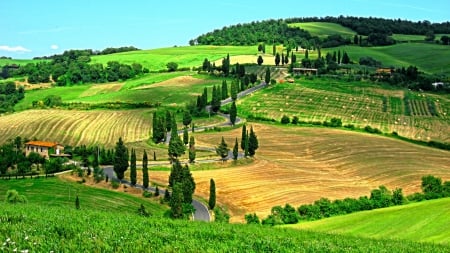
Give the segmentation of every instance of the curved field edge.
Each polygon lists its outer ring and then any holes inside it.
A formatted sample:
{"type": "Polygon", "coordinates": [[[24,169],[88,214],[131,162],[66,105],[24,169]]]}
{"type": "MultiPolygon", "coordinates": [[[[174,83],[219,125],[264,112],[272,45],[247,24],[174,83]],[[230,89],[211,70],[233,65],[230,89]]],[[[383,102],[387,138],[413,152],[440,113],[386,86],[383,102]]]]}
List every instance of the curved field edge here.
{"type": "MultiPolygon", "coordinates": [[[[370,195],[371,190],[383,184],[390,189],[401,188],[406,195],[421,191],[420,187],[421,177],[430,174],[441,177],[444,181],[450,179],[450,159],[449,152],[425,147],[386,137],[336,129],[286,126],[254,123],[247,123],[247,129],[253,125],[260,146],[252,163],[234,167],[201,171],[192,171],[196,184],[195,194],[207,199],[209,195],[209,182],[212,177],[216,184],[217,202],[229,208],[232,222],[242,222],[246,213],[255,213],[260,217],[266,217],[273,206],[289,203],[295,207],[313,202],[323,197],[331,199],[340,199],[370,195]]],[[[239,143],[241,136],[241,128],[229,131],[204,133],[196,135],[196,144],[203,147],[213,147],[219,145],[222,136],[231,148],[237,136],[239,143]]],[[[166,184],[169,172],[165,171],[152,171],[151,179],[166,184]]]]}
{"type": "Polygon", "coordinates": [[[338,216],[316,221],[302,223],[294,225],[287,225],[286,227],[313,231],[347,235],[380,239],[401,239],[422,242],[442,243],[450,246],[450,198],[443,198],[445,199],[431,200],[417,203],[368,211],[360,212],[343,216],[338,216]]]}
{"type": "Polygon", "coordinates": [[[7,221],[0,223],[0,239],[6,251],[17,249],[17,251],[27,250],[31,252],[115,252],[119,251],[130,252],[326,252],[411,252],[415,251],[424,252],[449,252],[448,246],[402,241],[376,240],[286,229],[246,225],[196,222],[173,220],[110,212],[90,210],[78,210],[74,208],[50,207],[34,204],[6,205],[0,210],[0,219],[7,221]]]}

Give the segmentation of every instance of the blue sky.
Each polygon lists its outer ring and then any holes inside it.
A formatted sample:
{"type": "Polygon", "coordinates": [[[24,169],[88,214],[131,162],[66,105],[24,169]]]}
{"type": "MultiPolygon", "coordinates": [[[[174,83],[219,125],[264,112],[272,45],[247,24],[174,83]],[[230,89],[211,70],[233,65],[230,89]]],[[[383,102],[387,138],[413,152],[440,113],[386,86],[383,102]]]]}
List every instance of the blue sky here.
{"type": "Polygon", "coordinates": [[[0,0],[0,56],[26,59],[38,56],[57,54],[69,49],[83,49],[88,48],[99,50],[109,47],[130,46],[132,45],[142,49],[187,45],[189,40],[212,30],[235,24],[261,20],[295,17],[328,16],[350,16],[398,18],[416,21],[423,20],[434,22],[450,21],[450,1],[446,0],[421,1],[417,0],[377,0],[318,0],[314,1],[292,0],[279,1],[251,0],[209,0],[167,1],[131,0],[127,1],[109,0],[39,0],[0,0]]]}

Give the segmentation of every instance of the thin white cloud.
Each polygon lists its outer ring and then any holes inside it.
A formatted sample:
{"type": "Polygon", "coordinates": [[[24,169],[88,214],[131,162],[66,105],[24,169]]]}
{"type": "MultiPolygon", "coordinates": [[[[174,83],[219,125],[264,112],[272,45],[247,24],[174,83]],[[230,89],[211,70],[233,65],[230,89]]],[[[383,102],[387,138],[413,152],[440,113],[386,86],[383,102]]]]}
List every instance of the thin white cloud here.
{"type": "Polygon", "coordinates": [[[56,50],[60,47],[58,45],[54,44],[49,47],[53,50],[56,50]]]}
{"type": "Polygon", "coordinates": [[[0,51],[14,52],[19,53],[31,52],[31,50],[23,47],[21,46],[15,46],[13,47],[4,45],[0,45],[0,51]]]}

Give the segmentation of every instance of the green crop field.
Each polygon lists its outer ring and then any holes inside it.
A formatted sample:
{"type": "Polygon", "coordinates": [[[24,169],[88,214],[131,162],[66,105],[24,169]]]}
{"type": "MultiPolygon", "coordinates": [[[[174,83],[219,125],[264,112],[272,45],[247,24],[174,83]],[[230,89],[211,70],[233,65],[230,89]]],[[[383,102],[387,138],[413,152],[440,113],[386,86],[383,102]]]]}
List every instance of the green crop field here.
{"type": "Polygon", "coordinates": [[[294,228],[337,234],[341,234],[361,237],[408,240],[422,242],[427,242],[440,243],[450,245],[450,198],[443,198],[445,199],[434,200],[393,207],[355,213],[343,216],[338,216],[316,221],[302,223],[288,226],[294,228]]]}
{"type": "Polygon", "coordinates": [[[394,40],[399,41],[420,41],[424,42],[425,38],[425,36],[423,35],[418,35],[400,34],[394,34],[391,36],[394,40]]]}
{"type": "Polygon", "coordinates": [[[378,240],[295,230],[248,225],[197,222],[163,219],[156,217],[145,217],[117,212],[84,209],[81,201],[81,210],[77,210],[73,207],[47,207],[42,205],[32,204],[3,205],[0,211],[0,250],[7,252],[11,251],[24,252],[343,252],[449,252],[450,247],[443,245],[392,240],[378,240]]]}
{"type": "Polygon", "coordinates": [[[230,56],[237,55],[257,55],[257,46],[184,46],[182,47],[175,47],[145,50],[134,51],[115,54],[96,56],[92,57],[92,63],[100,63],[105,64],[109,61],[118,61],[126,64],[139,63],[150,70],[155,71],[165,69],[168,62],[174,62],[178,63],[179,67],[197,67],[201,66],[205,58],[206,58],[212,62],[225,57],[228,53],[230,56]]]}
{"type": "Polygon", "coordinates": [[[295,23],[289,24],[289,26],[294,27],[299,27],[307,31],[313,36],[317,36],[321,38],[327,37],[327,36],[336,34],[340,35],[344,37],[353,37],[356,33],[352,30],[348,28],[342,26],[338,24],[325,22],[307,22],[303,23],[295,23]]]}
{"type": "Polygon", "coordinates": [[[351,124],[362,127],[369,125],[388,133],[395,131],[400,135],[410,138],[424,140],[450,141],[449,111],[450,105],[450,97],[446,95],[441,95],[412,92],[407,93],[413,106],[413,114],[407,115],[405,111],[407,105],[404,101],[405,91],[375,85],[363,82],[351,82],[322,79],[307,80],[303,78],[298,80],[293,84],[287,83],[277,84],[238,101],[239,114],[243,116],[263,117],[279,121],[284,114],[290,117],[296,116],[305,121],[320,121],[329,120],[333,117],[341,118],[344,124],[351,124]],[[433,115],[430,108],[435,108],[437,113],[433,115]],[[385,97],[386,105],[382,105],[385,97]],[[386,106],[386,113],[382,110],[386,106]]]}
{"type": "Polygon", "coordinates": [[[47,60],[41,60],[23,59],[0,59],[0,67],[2,66],[15,64],[18,65],[25,65],[29,63],[36,63],[44,61],[49,61],[47,60]]]}
{"type": "Polygon", "coordinates": [[[27,198],[29,204],[45,206],[46,207],[60,207],[67,210],[75,208],[75,199],[78,194],[80,201],[80,206],[85,210],[98,210],[129,214],[136,212],[141,203],[145,206],[147,210],[155,215],[162,216],[167,208],[159,204],[159,200],[139,198],[125,193],[87,186],[56,177],[54,178],[41,178],[37,179],[22,179],[0,180],[0,196],[3,198],[8,190],[14,189],[27,198]]]}

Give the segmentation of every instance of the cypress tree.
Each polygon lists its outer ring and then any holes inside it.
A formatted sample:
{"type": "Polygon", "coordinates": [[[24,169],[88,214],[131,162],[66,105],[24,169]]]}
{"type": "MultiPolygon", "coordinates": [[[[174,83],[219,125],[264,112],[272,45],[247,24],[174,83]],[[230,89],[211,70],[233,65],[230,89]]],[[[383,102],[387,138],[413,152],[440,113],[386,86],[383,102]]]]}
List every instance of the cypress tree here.
{"type": "Polygon", "coordinates": [[[220,98],[220,94],[218,93],[219,89],[214,85],[213,87],[212,94],[211,108],[213,112],[217,112],[220,108],[221,102],[220,98]]]}
{"type": "Polygon", "coordinates": [[[239,151],[239,147],[238,140],[236,137],[235,142],[235,144],[233,148],[233,159],[236,160],[238,159],[239,151]]]}
{"type": "Polygon", "coordinates": [[[183,167],[182,172],[182,182],[181,180],[182,186],[184,203],[187,204],[191,204],[193,199],[192,197],[195,191],[196,185],[191,173],[187,164],[183,167]]]}
{"type": "Polygon", "coordinates": [[[202,103],[201,110],[205,109],[204,108],[208,103],[208,94],[207,89],[205,86],[204,88],[201,99],[202,101],[202,103]]]}
{"type": "Polygon", "coordinates": [[[230,109],[229,115],[231,124],[234,126],[236,121],[237,115],[237,108],[235,102],[236,101],[233,101],[231,106],[230,109]]]}
{"type": "Polygon", "coordinates": [[[229,152],[229,149],[224,139],[224,137],[222,137],[221,143],[216,148],[216,152],[224,161],[227,157],[229,152]]]}
{"type": "Polygon", "coordinates": [[[245,145],[247,137],[246,132],[247,132],[245,123],[242,127],[241,142],[241,148],[244,152],[245,150],[245,145]]]}
{"type": "Polygon", "coordinates": [[[156,152],[154,150],[153,155],[153,160],[156,161],[156,152]]]}
{"type": "Polygon", "coordinates": [[[248,152],[250,156],[254,156],[259,146],[258,142],[257,137],[253,130],[253,127],[251,127],[250,131],[250,135],[248,137],[248,152]]]}
{"type": "Polygon", "coordinates": [[[148,188],[149,184],[148,166],[148,159],[146,151],[144,149],[143,160],[142,158],[143,164],[143,169],[142,167],[143,175],[143,184],[144,188],[148,188]]]}
{"type": "Polygon", "coordinates": [[[131,185],[135,186],[137,181],[136,162],[136,157],[135,150],[133,149],[131,150],[130,167],[130,179],[131,185]]]}
{"type": "Polygon", "coordinates": [[[276,53],[276,46],[274,43],[272,48],[273,52],[272,50],[274,56],[276,53]]]}
{"type": "Polygon", "coordinates": [[[155,188],[155,192],[154,196],[157,197],[160,195],[159,189],[157,185],[155,188]]]}
{"type": "Polygon", "coordinates": [[[195,161],[196,157],[195,140],[193,136],[190,136],[189,147],[189,162],[193,163],[195,161]]]}
{"type": "Polygon", "coordinates": [[[338,50],[338,56],[337,60],[338,62],[336,63],[341,64],[341,52],[342,51],[338,50]]]}
{"type": "Polygon", "coordinates": [[[275,58],[275,65],[278,66],[279,66],[280,62],[280,54],[278,53],[276,53],[275,58]]]}
{"type": "Polygon", "coordinates": [[[75,201],[75,207],[76,209],[80,209],[80,203],[78,195],[77,194],[75,201]]]}
{"type": "Polygon", "coordinates": [[[260,67],[264,61],[262,56],[260,54],[257,59],[257,63],[260,67]]]}
{"type": "Polygon", "coordinates": [[[173,119],[172,115],[169,110],[166,110],[165,122],[165,126],[166,132],[170,132],[171,130],[172,125],[173,125],[172,121],[173,119]]]}
{"type": "Polygon", "coordinates": [[[176,160],[172,165],[171,172],[169,176],[169,187],[171,187],[173,188],[176,182],[177,182],[181,183],[182,179],[182,166],[178,160],[176,160]]]}
{"type": "Polygon", "coordinates": [[[266,68],[265,77],[265,83],[268,84],[270,83],[271,77],[270,68],[268,67],[266,68]]]}
{"type": "Polygon", "coordinates": [[[164,193],[164,201],[167,202],[165,203],[170,202],[171,197],[169,191],[166,189],[164,193]]]}
{"type": "Polygon", "coordinates": [[[187,145],[189,142],[189,136],[188,129],[186,126],[183,131],[183,141],[184,145],[187,145]]]}
{"type": "Polygon", "coordinates": [[[246,133],[245,143],[244,145],[245,147],[244,152],[244,156],[247,157],[249,156],[249,143],[248,130],[246,133]]]}
{"type": "Polygon", "coordinates": [[[185,153],[185,147],[177,132],[177,128],[176,124],[173,124],[171,133],[171,137],[169,143],[168,153],[170,160],[179,159],[177,158],[185,153]]]}
{"type": "Polygon", "coordinates": [[[221,99],[223,100],[229,97],[228,92],[228,86],[226,80],[224,80],[223,79],[222,84],[221,91],[222,89],[221,95],[221,99]]]}
{"type": "Polygon", "coordinates": [[[128,167],[128,153],[127,149],[124,144],[121,137],[120,137],[118,142],[116,144],[114,155],[113,167],[118,179],[121,180],[124,178],[124,174],[128,167]]]}
{"type": "Polygon", "coordinates": [[[171,214],[173,218],[178,218],[178,219],[183,217],[183,205],[184,201],[182,187],[181,183],[176,183],[173,188],[172,195],[170,198],[170,200],[169,204],[171,208],[171,214]]]}
{"type": "Polygon", "coordinates": [[[190,112],[188,111],[190,110],[185,110],[183,114],[183,125],[187,127],[187,126],[191,124],[192,120],[192,117],[190,112]]]}
{"type": "Polygon", "coordinates": [[[213,179],[210,179],[210,188],[209,203],[208,201],[209,207],[212,211],[213,210],[215,206],[216,202],[216,194],[215,183],[213,179]]]}
{"type": "Polygon", "coordinates": [[[237,98],[238,90],[237,84],[236,82],[238,81],[234,80],[233,80],[231,84],[231,97],[234,102],[237,98]]]}
{"type": "Polygon", "coordinates": [[[309,57],[309,53],[307,49],[305,51],[305,59],[308,59],[309,57]]]}

